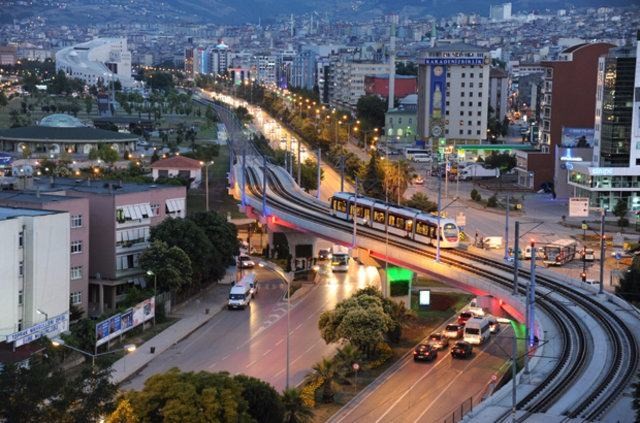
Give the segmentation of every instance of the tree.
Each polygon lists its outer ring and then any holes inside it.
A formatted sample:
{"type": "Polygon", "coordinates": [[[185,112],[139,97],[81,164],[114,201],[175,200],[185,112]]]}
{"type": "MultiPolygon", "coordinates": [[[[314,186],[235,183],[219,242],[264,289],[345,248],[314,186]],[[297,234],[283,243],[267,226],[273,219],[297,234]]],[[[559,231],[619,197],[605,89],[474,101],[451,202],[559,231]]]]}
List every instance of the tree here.
{"type": "Polygon", "coordinates": [[[375,128],[373,127],[382,128],[385,124],[385,114],[387,110],[387,104],[385,100],[375,95],[367,95],[359,98],[356,107],[357,115],[360,120],[364,122],[364,126],[370,128],[375,128]]]}
{"type": "Polygon", "coordinates": [[[8,99],[4,91],[2,90],[0,90],[0,108],[6,107],[8,103],[8,99]]]}
{"type": "Polygon", "coordinates": [[[209,422],[242,423],[251,421],[251,417],[248,412],[248,405],[242,394],[242,386],[225,372],[216,373],[200,372],[181,372],[175,367],[164,373],[155,375],[146,380],[143,391],[131,391],[126,393],[123,398],[129,401],[137,418],[144,422],[209,422]]]}
{"type": "Polygon", "coordinates": [[[323,357],[320,362],[316,363],[312,368],[313,372],[307,376],[307,383],[313,383],[322,382],[322,398],[323,402],[328,403],[333,402],[334,392],[333,386],[335,379],[339,377],[339,365],[334,361],[323,357]]]}
{"type": "Polygon", "coordinates": [[[85,110],[88,115],[91,114],[93,107],[93,98],[89,96],[90,97],[85,97],[84,101],[85,105],[85,110]]]}
{"type": "Polygon", "coordinates": [[[172,74],[158,71],[154,71],[147,75],[145,75],[145,80],[151,89],[156,90],[163,90],[173,89],[174,85],[172,74]]]}
{"type": "Polygon", "coordinates": [[[417,76],[418,68],[415,62],[411,62],[403,63],[405,62],[400,62],[396,64],[396,74],[399,75],[410,75],[417,76]]]}
{"type": "Polygon", "coordinates": [[[619,199],[614,208],[613,213],[618,219],[618,225],[621,227],[628,226],[629,223],[626,217],[628,210],[627,201],[623,199],[619,199]]]}
{"type": "Polygon", "coordinates": [[[133,408],[130,402],[126,399],[120,400],[116,409],[111,415],[106,418],[106,423],[139,423],[139,419],[137,417],[134,413],[133,408]]]}
{"type": "Polygon", "coordinates": [[[284,415],[284,423],[306,423],[311,421],[314,414],[312,409],[304,403],[299,391],[294,388],[284,390],[282,400],[285,412],[284,415]]]}
{"type": "Polygon", "coordinates": [[[211,270],[210,277],[214,279],[219,279],[223,277],[227,266],[234,264],[234,257],[238,252],[237,230],[235,226],[227,221],[226,217],[214,212],[200,212],[188,218],[205,234],[207,239],[216,241],[211,246],[211,256],[208,258],[211,270]]]}
{"type": "MultiPolygon", "coordinates": [[[[317,161],[316,161],[309,157],[305,161],[302,165],[301,172],[301,187],[307,191],[316,190],[318,189],[317,176],[317,161]]],[[[321,167],[321,180],[324,179],[324,171],[321,167]]]]}
{"type": "Polygon", "coordinates": [[[373,198],[384,199],[385,195],[385,192],[383,184],[384,174],[378,162],[378,155],[374,152],[373,152],[367,165],[364,170],[364,174],[362,176],[362,185],[364,194],[373,198]]]}
{"type": "Polygon", "coordinates": [[[515,156],[507,152],[498,153],[494,151],[492,153],[485,157],[484,162],[486,167],[492,169],[496,168],[500,169],[501,173],[506,173],[512,170],[516,165],[516,160],[515,156]]]}
{"type": "Polygon", "coordinates": [[[630,267],[629,267],[620,280],[619,285],[615,287],[615,292],[626,300],[636,305],[640,303],[640,256],[635,256],[630,267]]]}
{"type": "MultiPolygon", "coordinates": [[[[169,247],[166,243],[160,240],[155,240],[148,249],[141,254],[139,261],[141,269],[150,270],[154,273],[157,283],[157,288],[160,292],[165,291],[170,291],[177,292],[192,283],[192,274],[191,261],[188,255],[180,248],[176,246],[169,247]]],[[[147,275],[148,280],[155,277],[147,275]]],[[[153,283],[153,279],[147,281],[153,283]]]]}
{"type": "Polygon", "coordinates": [[[353,345],[349,343],[340,348],[337,349],[336,353],[335,358],[342,374],[347,375],[352,374],[353,370],[353,364],[358,363],[361,359],[361,354],[359,350],[353,345]]]}
{"type": "Polygon", "coordinates": [[[115,162],[119,160],[120,157],[116,149],[110,146],[105,145],[101,145],[98,149],[98,158],[107,163],[111,168],[115,162]]]}
{"type": "Polygon", "coordinates": [[[284,418],[284,408],[280,396],[274,388],[269,384],[259,379],[244,375],[237,375],[233,379],[240,384],[242,388],[242,395],[248,404],[248,412],[255,421],[259,423],[281,423],[284,418]]]}
{"type": "Polygon", "coordinates": [[[387,161],[382,162],[382,166],[384,177],[384,183],[390,199],[397,201],[401,199],[409,185],[414,173],[414,169],[412,164],[409,160],[401,159],[395,162],[387,161]]]}
{"type": "Polygon", "coordinates": [[[421,192],[415,192],[410,200],[405,200],[404,203],[405,206],[421,210],[429,213],[433,212],[437,210],[437,204],[433,202],[428,199],[427,195],[421,192]]]}
{"type": "Polygon", "coordinates": [[[217,117],[211,105],[209,104],[206,109],[205,113],[205,117],[208,125],[211,125],[217,121],[217,117]]]}
{"type": "Polygon", "coordinates": [[[99,159],[100,157],[100,153],[98,149],[97,148],[93,148],[89,151],[88,158],[88,159],[94,161],[99,159]]]}
{"type": "Polygon", "coordinates": [[[22,149],[22,156],[25,160],[26,159],[30,158],[32,151],[29,145],[23,145],[22,149]]]}
{"type": "Polygon", "coordinates": [[[175,218],[177,219],[167,219],[151,229],[151,241],[159,240],[164,242],[170,246],[176,246],[183,250],[191,260],[191,264],[193,273],[193,280],[196,282],[202,282],[210,274],[213,247],[211,242],[208,238],[203,230],[195,223],[188,219],[175,218]]]}

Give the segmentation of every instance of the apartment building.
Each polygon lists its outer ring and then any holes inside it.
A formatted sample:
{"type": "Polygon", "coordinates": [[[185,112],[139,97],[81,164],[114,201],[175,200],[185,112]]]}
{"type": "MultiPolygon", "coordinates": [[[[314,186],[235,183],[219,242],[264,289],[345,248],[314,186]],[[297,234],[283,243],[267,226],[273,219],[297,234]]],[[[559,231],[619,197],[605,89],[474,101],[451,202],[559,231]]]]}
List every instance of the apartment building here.
{"type": "Polygon", "coordinates": [[[381,74],[389,72],[389,64],[354,59],[353,53],[338,53],[330,57],[329,82],[329,88],[328,93],[330,106],[355,112],[358,100],[365,95],[365,76],[381,74]]]}

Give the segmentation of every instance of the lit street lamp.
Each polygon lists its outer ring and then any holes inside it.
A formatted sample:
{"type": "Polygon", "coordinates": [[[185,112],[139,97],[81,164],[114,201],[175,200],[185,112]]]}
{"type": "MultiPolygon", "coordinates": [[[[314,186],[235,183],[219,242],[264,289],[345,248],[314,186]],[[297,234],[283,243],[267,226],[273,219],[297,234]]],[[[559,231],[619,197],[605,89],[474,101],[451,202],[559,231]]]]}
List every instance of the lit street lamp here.
{"type": "MultiPolygon", "coordinates": [[[[109,351],[103,353],[99,353],[95,354],[88,352],[67,344],[60,338],[55,338],[50,341],[54,347],[58,347],[62,346],[82,354],[86,356],[91,357],[92,361],[92,367],[95,368],[95,361],[96,357],[112,354],[119,352],[119,350],[109,351]]],[[[122,348],[126,353],[130,353],[134,352],[137,348],[135,344],[127,344],[122,348]]]]}
{"type": "Polygon", "coordinates": [[[48,314],[40,309],[38,309],[40,308],[36,309],[37,314],[42,315],[46,316],[45,317],[45,321],[49,320],[48,319],[48,314]]]}
{"type": "Polygon", "coordinates": [[[206,163],[202,161],[199,163],[204,167],[205,171],[205,193],[206,211],[208,212],[210,211],[209,194],[209,166],[214,164],[214,160],[206,163]]]}

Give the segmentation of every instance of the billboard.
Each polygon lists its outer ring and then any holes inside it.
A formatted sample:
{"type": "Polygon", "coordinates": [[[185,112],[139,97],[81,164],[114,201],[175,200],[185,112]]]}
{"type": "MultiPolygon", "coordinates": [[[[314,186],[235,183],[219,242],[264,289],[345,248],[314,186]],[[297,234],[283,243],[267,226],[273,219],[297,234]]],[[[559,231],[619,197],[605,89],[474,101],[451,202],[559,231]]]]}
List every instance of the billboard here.
{"type": "Polygon", "coordinates": [[[155,305],[154,296],[137,304],[133,307],[123,312],[110,317],[96,324],[96,346],[102,345],[126,332],[135,327],[153,318],[155,313],[155,305]]]}
{"type": "Polygon", "coordinates": [[[485,64],[485,58],[461,58],[453,57],[451,58],[425,58],[423,62],[426,65],[436,66],[457,65],[481,65],[485,64]]]}
{"type": "Polygon", "coordinates": [[[588,148],[594,146],[594,138],[595,132],[593,128],[579,128],[564,127],[562,128],[561,143],[562,147],[581,147],[588,148]]]}
{"type": "Polygon", "coordinates": [[[13,158],[11,155],[4,153],[0,153],[0,168],[9,167],[11,164],[13,160],[13,158]]]}
{"type": "Polygon", "coordinates": [[[13,343],[15,348],[29,343],[45,335],[51,334],[55,335],[68,330],[69,324],[69,313],[65,311],[65,313],[52,317],[45,321],[30,327],[24,330],[7,335],[5,339],[6,343],[13,343]]]}

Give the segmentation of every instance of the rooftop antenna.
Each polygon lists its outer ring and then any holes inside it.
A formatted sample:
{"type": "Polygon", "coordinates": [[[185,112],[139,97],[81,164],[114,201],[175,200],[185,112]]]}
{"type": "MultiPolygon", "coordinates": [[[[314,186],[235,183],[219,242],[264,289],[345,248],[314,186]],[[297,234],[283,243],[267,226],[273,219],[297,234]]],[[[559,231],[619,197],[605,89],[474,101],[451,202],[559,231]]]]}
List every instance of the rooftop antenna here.
{"type": "Polygon", "coordinates": [[[290,16],[290,35],[292,39],[294,36],[294,18],[292,13],[290,16]]]}
{"type": "Polygon", "coordinates": [[[389,66],[389,83],[388,106],[388,111],[392,110],[394,107],[395,81],[395,54],[396,56],[395,47],[395,39],[396,25],[398,21],[398,15],[391,15],[390,18],[391,26],[390,31],[389,66]]]}

